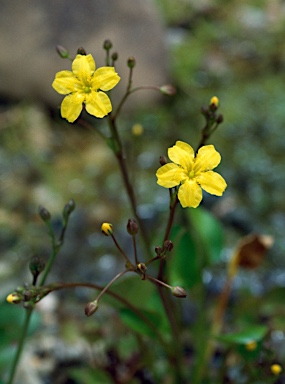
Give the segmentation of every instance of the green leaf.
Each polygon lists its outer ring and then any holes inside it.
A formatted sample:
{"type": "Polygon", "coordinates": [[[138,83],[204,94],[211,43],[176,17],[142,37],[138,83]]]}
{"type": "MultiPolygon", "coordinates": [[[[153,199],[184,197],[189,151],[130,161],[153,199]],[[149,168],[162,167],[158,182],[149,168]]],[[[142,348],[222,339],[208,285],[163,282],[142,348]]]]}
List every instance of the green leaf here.
{"type": "Polygon", "coordinates": [[[178,285],[186,289],[191,288],[197,283],[201,280],[201,275],[198,263],[197,256],[197,252],[195,242],[191,235],[185,228],[177,226],[173,228],[170,238],[173,240],[174,247],[167,261],[167,268],[169,279],[170,285],[174,286],[178,285]]]}
{"type": "Polygon", "coordinates": [[[194,229],[199,237],[199,244],[203,247],[207,260],[207,264],[211,264],[219,262],[221,257],[221,253],[223,248],[224,239],[224,235],[223,228],[220,222],[208,211],[201,207],[194,209],[190,209],[188,210],[191,223],[194,229]]]}
{"type": "Polygon", "coordinates": [[[112,384],[113,382],[108,374],[101,370],[97,369],[92,369],[92,370],[88,368],[84,369],[85,368],[73,368],[69,370],[69,374],[72,379],[81,384],[92,384],[96,383],[105,384],[112,384]]]}
{"type": "Polygon", "coordinates": [[[148,323],[144,321],[141,317],[131,310],[127,308],[124,308],[120,310],[119,314],[122,321],[125,324],[131,329],[143,335],[147,335],[151,337],[155,337],[156,333],[154,327],[159,333],[161,318],[157,312],[144,310],[140,311],[144,317],[148,320],[148,323]],[[153,327],[149,326],[149,322],[153,327]]]}
{"type": "Polygon", "coordinates": [[[253,341],[259,342],[260,341],[264,338],[268,330],[266,326],[260,325],[250,325],[241,331],[224,335],[221,335],[217,337],[219,340],[224,342],[238,344],[247,344],[253,341]]]}

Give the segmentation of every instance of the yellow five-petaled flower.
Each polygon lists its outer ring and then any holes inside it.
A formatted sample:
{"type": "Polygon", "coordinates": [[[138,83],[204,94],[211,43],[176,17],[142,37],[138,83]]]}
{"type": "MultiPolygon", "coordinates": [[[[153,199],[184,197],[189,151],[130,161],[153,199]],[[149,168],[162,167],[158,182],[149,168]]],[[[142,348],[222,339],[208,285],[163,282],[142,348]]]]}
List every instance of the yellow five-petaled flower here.
{"type": "Polygon", "coordinates": [[[90,114],[96,117],[101,118],[111,112],[112,108],[111,102],[108,96],[104,92],[111,90],[119,82],[120,78],[113,67],[103,67],[96,69],[95,62],[91,54],[85,55],[78,54],[72,64],[72,71],[65,70],[57,73],[55,79],[52,84],[53,88],[60,94],[67,95],[63,100],[61,106],[61,113],[62,117],[67,119],[69,122],[73,122],[77,119],[81,112],[83,103],[85,104],[86,111],[90,114]]]}
{"type": "Polygon", "coordinates": [[[212,170],[217,167],[221,160],[221,156],[215,149],[213,145],[207,145],[200,148],[196,156],[192,147],[188,144],[178,140],[175,145],[168,149],[168,157],[174,163],[168,163],[159,168],[156,174],[158,184],[166,188],[171,188],[179,186],[178,193],[178,198],[183,208],[190,207],[196,208],[200,203],[202,199],[202,189],[211,194],[221,196],[226,188],[228,186],[222,176],[212,170]]]}

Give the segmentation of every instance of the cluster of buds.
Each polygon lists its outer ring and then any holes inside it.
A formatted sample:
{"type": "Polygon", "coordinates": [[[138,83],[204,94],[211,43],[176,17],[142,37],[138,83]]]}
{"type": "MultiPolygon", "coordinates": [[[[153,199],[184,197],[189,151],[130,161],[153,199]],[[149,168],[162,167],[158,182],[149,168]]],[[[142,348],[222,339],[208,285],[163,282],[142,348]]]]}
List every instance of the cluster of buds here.
{"type": "Polygon", "coordinates": [[[212,134],[223,121],[223,115],[217,113],[219,106],[219,101],[218,97],[214,96],[213,96],[210,101],[209,105],[208,106],[204,106],[201,108],[201,112],[205,118],[206,120],[206,124],[202,131],[202,140],[199,147],[205,144],[206,141],[212,134]]]}
{"type": "Polygon", "coordinates": [[[47,287],[35,287],[34,285],[30,285],[30,286],[27,285],[23,287],[18,287],[15,292],[10,293],[6,298],[6,301],[11,304],[18,304],[23,303],[24,308],[29,309],[33,308],[36,303],[38,302],[49,293],[51,292],[52,288],[52,287],[45,286],[47,287]]]}
{"type": "Polygon", "coordinates": [[[157,246],[155,249],[156,256],[144,263],[138,260],[136,244],[136,236],[139,231],[139,227],[136,221],[132,219],[129,219],[126,227],[128,234],[132,236],[133,240],[134,255],[135,263],[133,263],[127,254],[123,251],[115,237],[112,223],[104,222],[101,226],[101,232],[106,236],[110,236],[112,239],[116,247],[125,259],[126,261],[125,267],[126,269],[113,278],[101,292],[95,300],[86,304],[85,309],[85,313],[88,317],[94,314],[98,309],[99,305],[99,301],[102,296],[109,288],[111,284],[127,272],[133,272],[139,274],[143,280],[148,280],[158,285],[164,286],[171,291],[172,295],[178,298],[185,298],[187,295],[186,291],[181,287],[177,286],[171,286],[166,283],[147,274],[147,266],[151,263],[157,260],[165,257],[167,253],[173,249],[173,244],[171,240],[165,240],[162,247],[157,246]]]}

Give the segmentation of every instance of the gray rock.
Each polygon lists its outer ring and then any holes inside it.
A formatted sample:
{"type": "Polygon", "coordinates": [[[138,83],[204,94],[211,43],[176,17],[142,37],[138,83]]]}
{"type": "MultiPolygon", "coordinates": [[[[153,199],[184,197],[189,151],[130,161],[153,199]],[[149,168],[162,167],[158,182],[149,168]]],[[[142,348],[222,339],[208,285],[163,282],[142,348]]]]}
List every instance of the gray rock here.
{"type": "MultiPolygon", "coordinates": [[[[0,0],[0,51],[0,95],[14,99],[21,99],[26,98],[39,101],[55,107],[61,102],[62,96],[58,94],[50,87],[56,72],[66,69],[71,69],[71,62],[60,58],[55,50],[56,45],[61,45],[68,49],[73,58],[78,48],[83,46],[87,52],[92,54],[98,67],[105,64],[105,52],[102,48],[104,40],[109,39],[113,42],[113,50],[119,52],[119,60],[116,64],[116,68],[122,79],[118,88],[113,91],[115,95],[124,90],[127,83],[128,70],[126,66],[126,62],[129,56],[135,56],[137,64],[134,74],[134,85],[161,85],[165,83],[166,73],[166,58],[164,44],[164,31],[158,11],[151,0],[80,0],[76,1],[62,0],[0,0]]],[[[154,92],[140,92],[140,103],[153,101],[154,92]]]]}

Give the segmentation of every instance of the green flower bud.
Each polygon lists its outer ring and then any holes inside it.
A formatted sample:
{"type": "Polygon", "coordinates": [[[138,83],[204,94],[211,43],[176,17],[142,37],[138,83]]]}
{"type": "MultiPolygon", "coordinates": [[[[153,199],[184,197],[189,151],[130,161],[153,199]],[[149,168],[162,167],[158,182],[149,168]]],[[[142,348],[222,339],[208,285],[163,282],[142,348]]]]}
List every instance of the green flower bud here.
{"type": "Polygon", "coordinates": [[[159,88],[162,93],[166,95],[172,96],[176,94],[176,89],[173,85],[169,84],[165,84],[167,85],[164,85],[159,88]]]}
{"type": "Polygon", "coordinates": [[[116,52],[114,52],[111,56],[112,61],[114,62],[118,60],[118,53],[116,52]]]}
{"type": "Polygon", "coordinates": [[[43,221],[46,222],[50,220],[51,216],[48,210],[42,206],[40,204],[38,211],[39,214],[43,221]]]}
{"type": "Polygon", "coordinates": [[[57,45],[56,48],[57,53],[58,53],[61,58],[69,58],[69,53],[67,49],[60,45],[57,45]]]}
{"type": "Polygon", "coordinates": [[[127,61],[127,63],[128,67],[132,69],[133,68],[135,67],[136,63],[136,61],[134,57],[129,57],[127,61]]]}
{"type": "Polygon", "coordinates": [[[75,207],[75,203],[73,199],[71,199],[64,207],[63,212],[63,216],[66,220],[68,218],[70,214],[74,211],[75,207]]]}
{"type": "Polygon", "coordinates": [[[29,266],[29,268],[33,276],[37,276],[44,270],[45,266],[45,261],[41,258],[40,257],[35,255],[35,256],[32,257],[29,266]]]}
{"type": "Polygon", "coordinates": [[[104,41],[103,48],[108,51],[112,48],[113,45],[112,42],[108,39],[104,41]]]}

